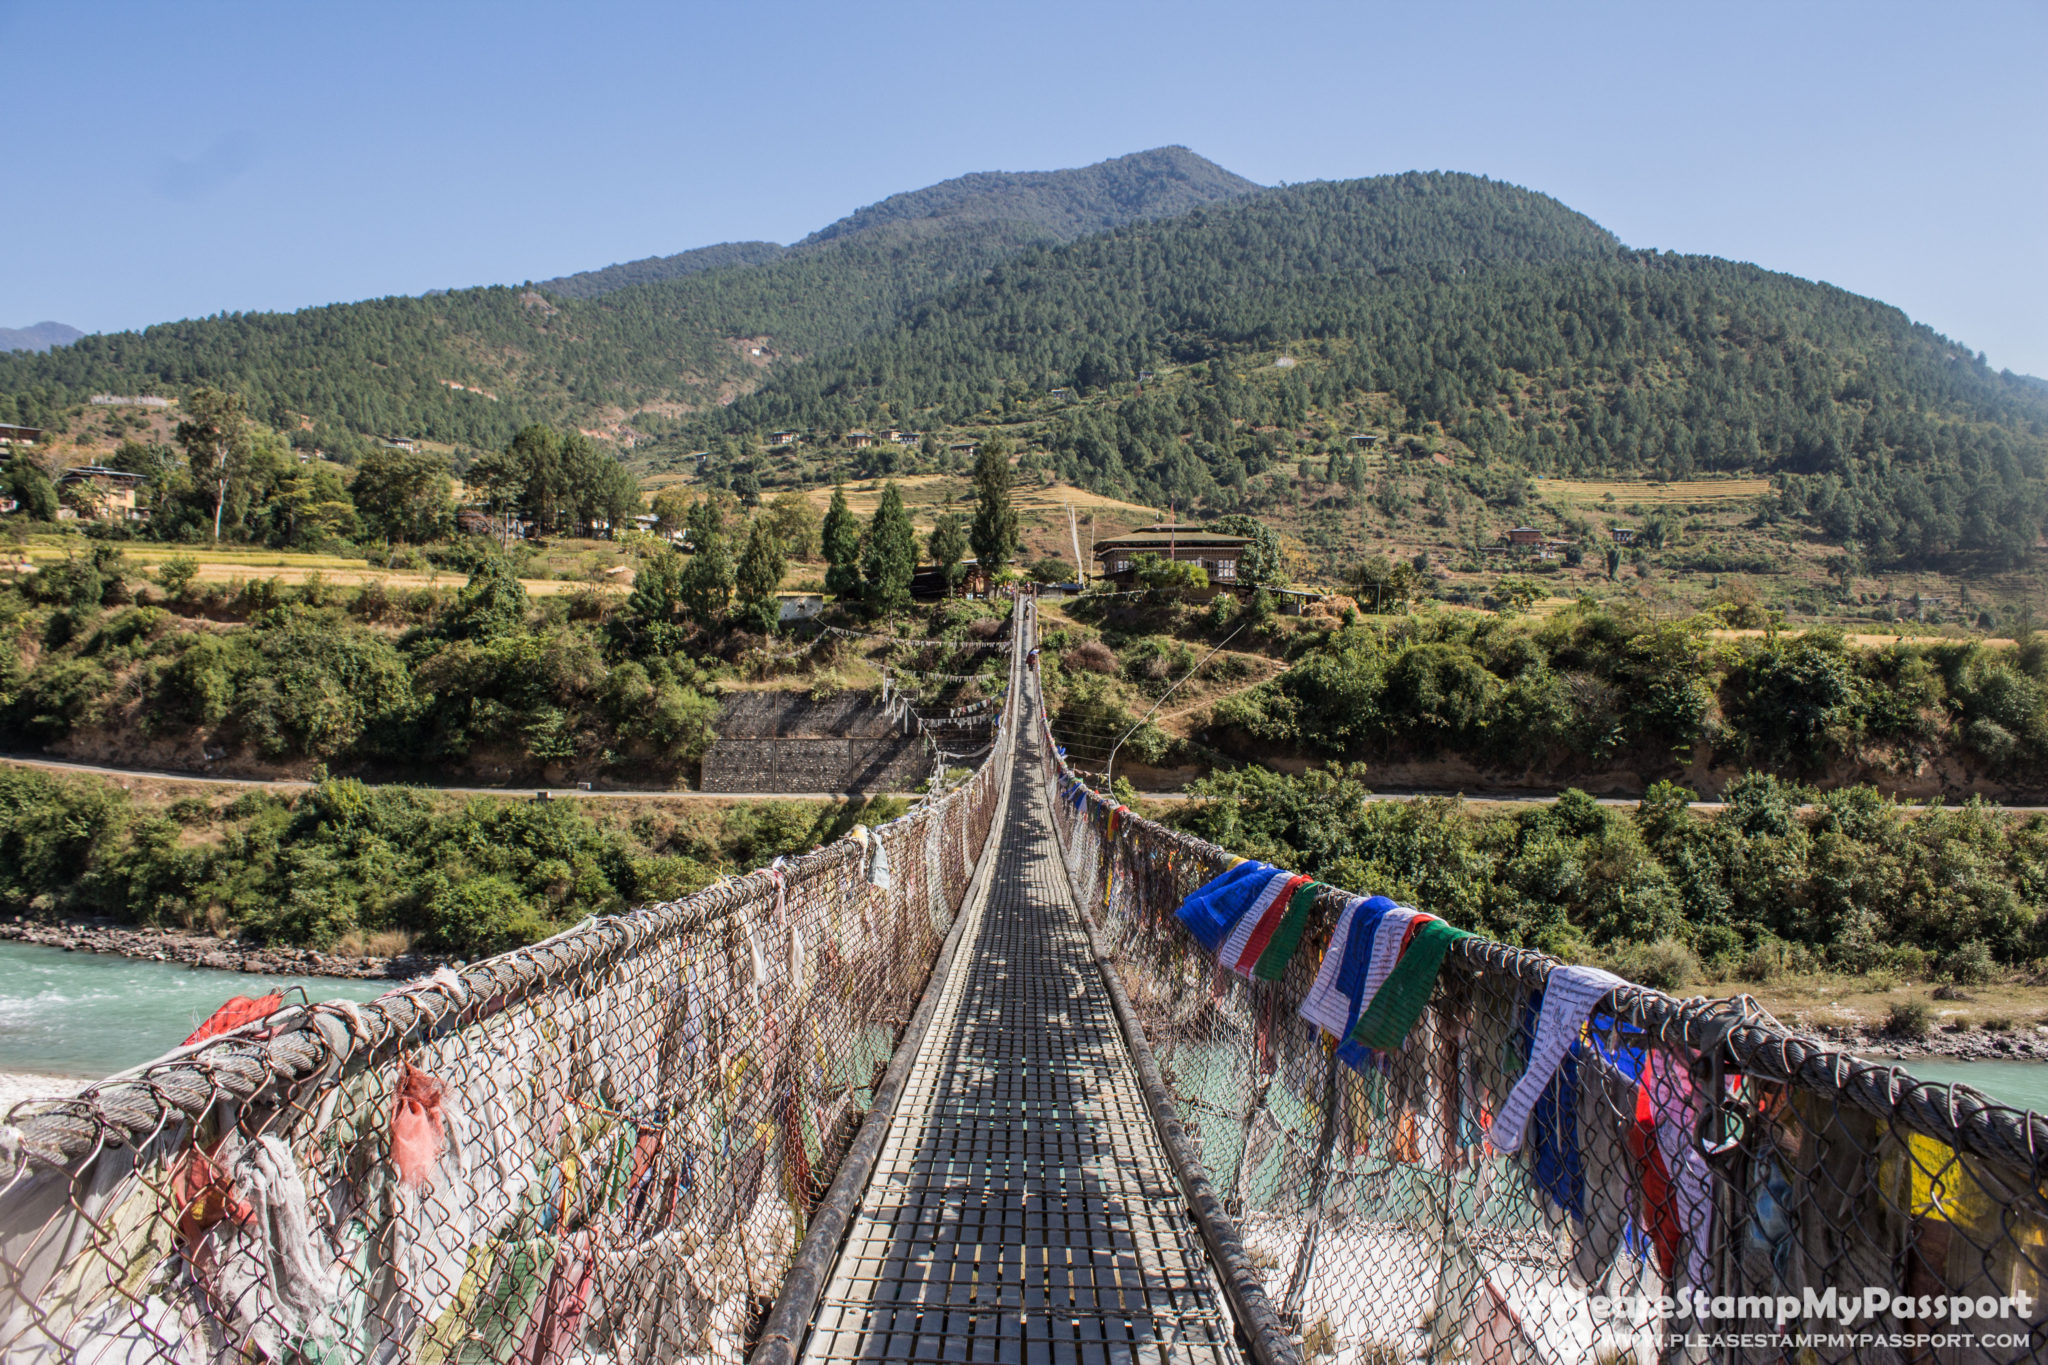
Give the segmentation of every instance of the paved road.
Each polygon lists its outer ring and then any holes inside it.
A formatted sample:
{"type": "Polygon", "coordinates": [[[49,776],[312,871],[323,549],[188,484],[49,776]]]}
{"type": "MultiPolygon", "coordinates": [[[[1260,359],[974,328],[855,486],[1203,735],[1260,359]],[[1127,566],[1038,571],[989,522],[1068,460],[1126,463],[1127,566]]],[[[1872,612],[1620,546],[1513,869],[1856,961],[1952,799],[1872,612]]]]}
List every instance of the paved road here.
{"type": "MultiPolygon", "coordinates": [[[[862,796],[868,793],[710,792],[656,788],[591,789],[520,786],[446,786],[418,783],[374,784],[379,785],[407,785],[429,790],[466,795],[529,796],[545,791],[553,798],[668,798],[714,800],[835,800],[862,796]]],[[[189,782],[213,785],[283,789],[307,789],[317,784],[302,779],[269,779],[218,776],[175,771],[149,770],[99,765],[42,757],[0,755],[0,763],[117,778],[189,782]]]]}
{"type": "MultiPolygon", "coordinates": [[[[885,794],[906,795],[910,793],[756,792],[715,792],[651,788],[546,788],[523,786],[446,786],[418,783],[395,784],[460,795],[530,796],[546,790],[550,798],[673,799],[716,801],[739,800],[838,800],[885,794]]],[[[305,780],[232,777],[97,765],[43,757],[0,755],[1,763],[117,778],[190,782],[226,786],[306,789],[316,784],[305,780]]],[[[1456,797],[1468,802],[1490,804],[1549,804],[1560,798],[1562,792],[1488,791],[1373,791],[1363,798],[1370,802],[1407,801],[1437,797],[1456,797]]],[[[1140,792],[1147,801],[1178,802],[1194,799],[1184,792],[1140,792]]],[[[1598,797],[1599,805],[1632,809],[1639,803],[1635,797],[1598,797]]],[[[2048,813],[2048,805],[2006,805],[1998,808],[2012,814],[2048,813]]],[[[1707,811],[1726,809],[1721,801],[1692,802],[1692,809],[1707,811]]]]}
{"type": "MultiPolygon", "coordinates": [[[[1410,801],[1450,796],[1474,804],[1549,804],[1559,800],[1562,792],[1488,792],[1414,791],[1406,792],[1372,791],[1362,798],[1369,802],[1410,801]]],[[[1147,801],[1180,802],[1196,799],[1185,792],[1140,792],[1147,801]]],[[[1639,805],[1639,797],[1596,797],[1597,803],[1603,806],[1632,809],[1639,805]]],[[[2009,814],[2048,813],[2048,805],[1999,805],[1996,809],[2009,814]]],[[[1696,801],[1689,804],[1691,809],[1712,812],[1726,809],[1726,803],[1721,801],[1696,801]]],[[[1909,810],[1928,803],[1908,803],[1909,810]]],[[[1952,798],[1948,804],[1953,806],[1960,803],[1952,798]]],[[[1803,810],[1814,809],[1809,805],[1799,808],[1803,810]]]]}

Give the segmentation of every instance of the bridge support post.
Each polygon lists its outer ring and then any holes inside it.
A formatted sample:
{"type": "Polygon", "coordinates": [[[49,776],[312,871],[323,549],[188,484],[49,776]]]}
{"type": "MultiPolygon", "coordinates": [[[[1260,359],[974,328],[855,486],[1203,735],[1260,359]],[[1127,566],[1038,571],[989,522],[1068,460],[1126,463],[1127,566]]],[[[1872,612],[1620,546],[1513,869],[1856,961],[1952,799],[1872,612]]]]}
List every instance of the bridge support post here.
{"type": "Polygon", "coordinates": [[[1339,1100],[1340,1066],[1335,1049],[1331,1048],[1328,1053],[1323,1094],[1323,1123],[1311,1179],[1311,1212],[1280,1311],[1281,1321],[1293,1332],[1300,1332],[1302,1304],[1311,1279],[1324,1218],[1325,1199],[1335,1140],[1339,1125],[1339,1100]]]}

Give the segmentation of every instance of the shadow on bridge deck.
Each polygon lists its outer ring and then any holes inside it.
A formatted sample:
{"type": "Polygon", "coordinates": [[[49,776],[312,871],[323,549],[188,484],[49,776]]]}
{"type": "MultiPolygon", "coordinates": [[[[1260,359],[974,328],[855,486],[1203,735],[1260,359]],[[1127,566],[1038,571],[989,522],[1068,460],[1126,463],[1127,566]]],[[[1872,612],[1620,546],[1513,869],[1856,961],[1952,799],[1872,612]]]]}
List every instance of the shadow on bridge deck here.
{"type": "Polygon", "coordinates": [[[1170,1362],[1240,1361],[1234,1327],[1145,1104],[1062,870],[1028,732],[1022,736],[988,894],[969,922],[890,1134],[814,1319],[803,1355],[809,1361],[1170,1362]]]}

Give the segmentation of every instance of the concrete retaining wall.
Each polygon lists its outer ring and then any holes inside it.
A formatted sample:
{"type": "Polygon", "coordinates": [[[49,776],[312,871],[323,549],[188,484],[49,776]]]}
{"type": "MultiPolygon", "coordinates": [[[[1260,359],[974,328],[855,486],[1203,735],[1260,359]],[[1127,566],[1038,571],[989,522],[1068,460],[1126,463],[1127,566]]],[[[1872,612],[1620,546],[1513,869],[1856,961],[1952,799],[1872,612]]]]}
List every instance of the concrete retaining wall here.
{"type": "Polygon", "coordinates": [[[701,766],[701,789],[710,792],[867,792],[908,790],[929,776],[931,764],[921,737],[903,735],[880,707],[864,695],[848,695],[822,701],[787,692],[738,693],[724,700],[714,727],[720,738],[708,749],[701,766]]]}

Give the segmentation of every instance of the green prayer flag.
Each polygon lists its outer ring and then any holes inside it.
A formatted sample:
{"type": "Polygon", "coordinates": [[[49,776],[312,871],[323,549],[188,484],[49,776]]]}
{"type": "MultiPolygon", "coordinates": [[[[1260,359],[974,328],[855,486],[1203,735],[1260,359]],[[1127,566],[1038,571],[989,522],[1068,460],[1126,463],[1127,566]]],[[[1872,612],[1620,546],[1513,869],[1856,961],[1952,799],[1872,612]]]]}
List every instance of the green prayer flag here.
{"type": "Polygon", "coordinates": [[[1280,979],[1298,948],[1317,894],[1323,889],[1322,883],[1311,881],[1297,890],[1281,923],[1275,930],[1254,967],[1255,979],[1272,982],[1280,979]]]}
{"type": "Polygon", "coordinates": [[[1400,1049],[1428,1002],[1445,957],[1454,943],[1472,935],[1441,920],[1428,920],[1418,926],[1394,969],[1361,1015],[1348,1040],[1383,1051],[1400,1049]]]}

